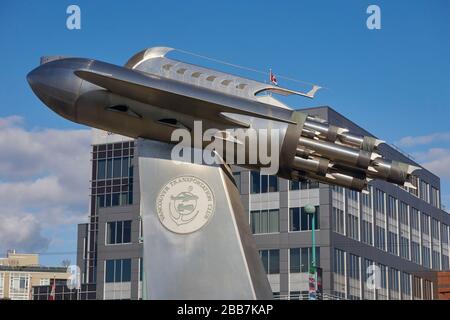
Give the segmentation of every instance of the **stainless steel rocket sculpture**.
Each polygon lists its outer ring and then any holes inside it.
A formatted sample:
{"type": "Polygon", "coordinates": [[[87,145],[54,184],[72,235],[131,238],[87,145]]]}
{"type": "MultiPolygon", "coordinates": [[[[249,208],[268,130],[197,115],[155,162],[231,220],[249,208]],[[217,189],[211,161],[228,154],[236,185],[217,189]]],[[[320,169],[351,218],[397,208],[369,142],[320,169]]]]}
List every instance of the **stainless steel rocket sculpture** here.
{"type": "MultiPolygon", "coordinates": [[[[133,56],[123,67],[91,59],[77,58],[61,58],[42,64],[28,74],[27,79],[35,94],[49,107],[57,113],[72,121],[134,138],[138,137],[170,143],[172,131],[180,127],[192,130],[195,120],[201,120],[203,131],[214,127],[220,131],[232,128],[257,129],[277,128],[281,133],[279,139],[280,151],[278,176],[295,180],[308,178],[357,190],[363,190],[371,179],[380,179],[400,185],[409,185],[410,174],[418,168],[411,165],[383,158],[377,151],[379,144],[383,142],[372,137],[355,135],[346,129],[335,126],[315,117],[293,110],[265,92],[286,95],[295,94],[312,98],[317,87],[306,93],[291,90],[167,58],[165,54],[174,49],[163,47],[145,49],[133,56]]],[[[257,170],[263,166],[259,160],[255,163],[244,163],[240,165],[257,170]]]]}

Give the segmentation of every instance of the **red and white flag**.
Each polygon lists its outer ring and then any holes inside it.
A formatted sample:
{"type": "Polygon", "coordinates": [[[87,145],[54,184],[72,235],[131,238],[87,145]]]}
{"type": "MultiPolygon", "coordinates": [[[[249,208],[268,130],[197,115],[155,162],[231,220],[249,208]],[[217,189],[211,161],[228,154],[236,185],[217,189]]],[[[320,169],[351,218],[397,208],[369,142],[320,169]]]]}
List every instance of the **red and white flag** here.
{"type": "Polygon", "coordinates": [[[48,300],[56,300],[55,297],[56,281],[55,277],[52,284],[52,285],[50,294],[48,298],[48,300]]]}
{"type": "Polygon", "coordinates": [[[269,77],[270,82],[275,85],[277,86],[278,84],[276,77],[272,72],[271,68],[270,70],[269,77]]]}

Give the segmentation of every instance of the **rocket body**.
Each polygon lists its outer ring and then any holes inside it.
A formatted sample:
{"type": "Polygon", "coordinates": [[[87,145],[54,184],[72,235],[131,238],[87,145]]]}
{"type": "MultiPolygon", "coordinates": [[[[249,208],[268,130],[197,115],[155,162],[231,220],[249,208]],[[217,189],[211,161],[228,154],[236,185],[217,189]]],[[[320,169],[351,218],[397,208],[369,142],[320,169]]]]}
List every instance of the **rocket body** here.
{"type": "Polygon", "coordinates": [[[345,128],[341,128],[301,112],[293,110],[272,97],[271,93],[308,95],[205,68],[166,58],[170,48],[157,47],[145,50],[132,57],[125,66],[119,66],[96,60],[80,58],[63,58],[45,63],[30,72],[27,77],[29,84],[40,100],[56,113],[69,120],[92,127],[135,138],[142,138],[172,143],[174,130],[186,130],[195,134],[196,121],[201,121],[201,137],[209,135],[211,139],[202,140],[198,146],[192,141],[194,147],[207,148],[211,141],[221,145],[223,161],[260,171],[268,165],[261,155],[261,147],[278,157],[279,166],[276,175],[288,179],[312,179],[361,191],[371,179],[381,179],[401,185],[408,184],[412,172],[418,168],[406,163],[400,163],[386,159],[377,153],[377,148],[381,141],[371,137],[352,134],[345,128]],[[229,132],[239,132],[235,136],[229,132]]]}

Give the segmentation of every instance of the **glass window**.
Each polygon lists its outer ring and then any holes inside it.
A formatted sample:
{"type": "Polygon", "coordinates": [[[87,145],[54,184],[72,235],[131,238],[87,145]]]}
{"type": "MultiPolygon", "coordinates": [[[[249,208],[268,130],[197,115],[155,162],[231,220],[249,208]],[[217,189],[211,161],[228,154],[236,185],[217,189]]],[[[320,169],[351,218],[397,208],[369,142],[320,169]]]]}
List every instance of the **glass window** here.
{"type": "Polygon", "coordinates": [[[294,181],[290,180],[289,183],[289,189],[292,190],[298,190],[300,189],[300,185],[299,181],[294,181]]]}
{"type": "Polygon", "coordinates": [[[375,279],[371,279],[374,273],[374,268],[373,270],[374,263],[372,260],[364,258],[361,272],[362,276],[362,283],[364,298],[366,300],[373,300],[375,299],[374,290],[371,286],[372,285],[372,281],[370,280],[377,280],[375,279]]]}
{"type": "Polygon", "coordinates": [[[120,193],[113,193],[112,196],[112,206],[119,206],[120,204],[120,193]]]}
{"type": "Polygon", "coordinates": [[[338,233],[344,234],[344,215],[343,210],[333,207],[332,210],[332,214],[333,224],[332,222],[333,227],[333,231],[337,232],[338,233]]]}
{"type": "Polygon", "coordinates": [[[278,190],[278,177],[273,175],[271,175],[267,178],[269,178],[269,192],[277,192],[278,190]]]}
{"type": "Polygon", "coordinates": [[[131,220],[128,220],[124,221],[118,221],[108,222],[107,225],[107,244],[116,244],[131,243],[131,220]]]}
{"type": "Polygon", "coordinates": [[[360,265],[359,256],[353,255],[354,254],[349,254],[348,273],[348,277],[354,279],[359,280],[360,278],[360,265]]]}
{"type": "Polygon", "coordinates": [[[289,256],[290,266],[290,272],[292,273],[305,272],[300,270],[302,270],[302,266],[300,252],[300,248],[292,248],[289,250],[290,258],[289,256]]]}
{"type": "Polygon", "coordinates": [[[251,171],[250,181],[251,187],[251,193],[259,193],[276,192],[279,190],[278,185],[278,180],[277,176],[260,175],[260,173],[255,171],[251,171]]]}
{"type": "Polygon", "coordinates": [[[361,241],[372,246],[373,242],[373,233],[372,229],[373,225],[372,200],[372,188],[373,187],[369,186],[369,193],[361,193],[361,208],[362,224],[362,228],[361,241]]]}
{"type": "Polygon", "coordinates": [[[263,265],[267,274],[277,274],[280,272],[279,269],[280,260],[279,257],[279,252],[278,248],[273,250],[261,250],[259,251],[261,259],[263,263],[263,265]]]}
{"type": "Polygon", "coordinates": [[[345,275],[345,252],[342,250],[334,248],[334,258],[333,271],[338,274],[343,275],[345,275]]]}
{"type": "MultiPolygon", "coordinates": [[[[312,264],[312,248],[310,247],[308,248],[292,248],[289,250],[290,258],[289,256],[290,266],[290,273],[308,272],[309,268],[312,264]]],[[[315,265],[320,267],[320,247],[316,247],[316,261],[315,265]]]]}
{"type": "Polygon", "coordinates": [[[385,229],[379,226],[375,226],[375,247],[376,247],[381,250],[386,250],[385,235],[386,237],[385,230],[385,229]]]}
{"type": "Polygon", "coordinates": [[[126,243],[130,243],[131,241],[131,220],[128,220],[123,222],[123,242],[126,243]]]}
{"type": "Polygon", "coordinates": [[[437,219],[432,218],[431,223],[431,234],[433,239],[439,240],[439,223],[437,219]]]}
{"type": "Polygon", "coordinates": [[[261,193],[267,193],[268,191],[268,176],[266,175],[262,175],[260,176],[261,180],[261,193]]]}
{"type": "Polygon", "coordinates": [[[276,274],[280,272],[279,269],[280,262],[279,255],[279,250],[270,250],[269,253],[269,273],[272,274],[276,274]]]}
{"type": "Polygon", "coordinates": [[[131,259],[118,259],[116,260],[106,260],[105,267],[105,282],[109,283],[114,282],[118,283],[123,282],[129,282],[131,279],[131,259]]]}
{"type": "Polygon", "coordinates": [[[378,265],[378,266],[380,270],[380,279],[381,277],[380,285],[382,289],[386,289],[387,287],[387,277],[386,273],[387,271],[387,267],[385,265],[379,264],[378,265]]]}
{"type": "Polygon", "coordinates": [[[408,212],[408,206],[405,202],[401,201],[400,203],[399,210],[400,215],[399,219],[401,223],[408,226],[409,225],[408,212]]]}
{"type": "Polygon", "coordinates": [[[407,259],[409,260],[409,239],[403,236],[400,236],[400,256],[405,259],[407,259]]]}
{"type": "Polygon", "coordinates": [[[106,194],[105,197],[105,205],[106,207],[110,207],[111,205],[111,194],[106,194]]]}
{"type": "Polygon", "coordinates": [[[399,272],[398,270],[393,268],[389,268],[388,273],[389,271],[389,283],[390,299],[398,299],[400,298],[399,293],[399,272]]]}
{"type": "Polygon", "coordinates": [[[431,204],[437,208],[440,208],[440,204],[439,191],[437,188],[431,187],[431,193],[430,195],[431,199],[431,204]]]}
{"type": "MultiPolygon", "coordinates": [[[[306,214],[304,207],[300,208],[290,208],[290,227],[289,231],[303,231],[312,230],[312,221],[313,215],[306,214]]],[[[319,220],[320,222],[320,207],[315,205],[316,212],[314,215],[315,230],[320,229],[319,220]]]]}
{"type": "Polygon", "coordinates": [[[391,196],[389,196],[388,199],[388,214],[389,218],[393,220],[397,220],[397,207],[396,205],[397,199],[391,196]]]}
{"type": "Polygon", "coordinates": [[[359,227],[358,220],[359,220],[357,216],[351,214],[347,214],[347,236],[353,239],[358,240],[359,238],[359,227]]]}
{"type": "Polygon", "coordinates": [[[105,196],[103,195],[97,195],[97,208],[100,208],[105,207],[105,196]]]}
{"type": "Polygon", "coordinates": [[[319,182],[315,180],[310,180],[292,181],[291,179],[290,183],[290,187],[289,185],[290,190],[303,190],[319,188],[319,182]]]}
{"type": "Polygon", "coordinates": [[[421,179],[420,180],[420,199],[425,200],[423,201],[429,202],[429,187],[428,183],[427,183],[421,179]]]}
{"type": "Polygon", "coordinates": [[[420,244],[414,241],[411,241],[411,260],[416,263],[419,264],[420,264],[420,244]]]}
{"type": "Polygon", "coordinates": [[[429,218],[430,218],[427,214],[423,213],[422,212],[421,219],[421,230],[422,234],[430,235],[429,234],[429,218]]]}
{"type": "Polygon", "coordinates": [[[121,177],[121,169],[122,165],[121,162],[121,158],[114,158],[113,161],[113,178],[117,178],[121,177]]]}
{"type": "Polygon", "coordinates": [[[444,244],[447,249],[447,246],[446,246],[449,242],[449,226],[445,224],[441,223],[441,240],[442,244],[444,244]]]}
{"type": "Polygon", "coordinates": [[[128,193],[127,192],[123,192],[122,194],[121,192],[120,199],[120,205],[128,205],[129,203],[128,197],[128,193]]]}
{"type": "Polygon", "coordinates": [[[347,236],[355,240],[359,240],[359,201],[358,192],[351,190],[345,189],[347,211],[346,212],[347,216],[346,223],[346,228],[347,236]]]}
{"type": "Polygon", "coordinates": [[[134,157],[132,155],[129,159],[129,171],[128,175],[130,179],[133,178],[134,170],[133,161],[134,157]]]}
{"type": "Polygon", "coordinates": [[[130,282],[131,280],[131,259],[123,259],[122,262],[122,277],[121,282],[130,282]]]}
{"type": "Polygon", "coordinates": [[[411,275],[407,273],[403,272],[401,274],[401,285],[402,299],[409,298],[410,298],[411,292],[411,275]]]}
{"type": "Polygon", "coordinates": [[[115,273],[114,282],[122,282],[122,260],[120,259],[116,260],[115,261],[115,273]]]}
{"type": "Polygon", "coordinates": [[[302,207],[300,210],[300,224],[301,222],[300,229],[303,230],[311,230],[308,227],[309,217],[304,211],[302,207]]]}
{"type": "Polygon", "coordinates": [[[390,231],[388,231],[388,252],[392,254],[397,255],[398,253],[397,245],[398,245],[398,234],[390,231]]]}
{"type": "Polygon", "coordinates": [[[429,280],[424,280],[423,283],[423,299],[426,300],[432,300],[433,298],[432,286],[432,282],[428,281],[429,280]]]}
{"type": "Polygon", "coordinates": [[[97,169],[97,179],[105,179],[106,175],[106,160],[98,160],[97,169]]]}
{"type": "Polygon", "coordinates": [[[385,193],[382,191],[378,189],[376,189],[375,198],[375,211],[380,214],[383,215],[385,215],[385,193]]]}
{"type": "Polygon", "coordinates": [[[106,267],[105,274],[105,282],[110,283],[115,282],[114,279],[115,279],[114,275],[114,271],[115,261],[113,260],[106,260],[106,264],[105,269],[106,267]]]}
{"type": "Polygon", "coordinates": [[[289,231],[300,231],[300,208],[291,208],[290,211],[290,226],[289,231]]]}
{"type": "Polygon", "coordinates": [[[411,224],[411,228],[417,231],[421,230],[420,229],[419,222],[419,212],[416,208],[412,207],[411,206],[410,214],[411,224]]]}
{"type": "Polygon", "coordinates": [[[116,243],[118,244],[123,243],[123,225],[122,221],[117,221],[116,224],[116,243]]]}
{"type": "Polygon", "coordinates": [[[422,265],[425,267],[430,268],[431,266],[431,257],[430,248],[424,245],[422,245],[422,265]]]}
{"type": "Polygon", "coordinates": [[[422,298],[422,291],[421,278],[414,276],[413,277],[413,299],[418,300],[422,298]]]}
{"type": "Polygon", "coordinates": [[[128,177],[129,175],[129,158],[127,157],[123,157],[122,160],[122,177],[128,177]]]}
{"type": "Polygon", "coordinates": [[[432,268],[438,270],[440,270],[441,269],[440,264],[440,253],[438,251],[434,250],[432,250],[432,268]]]}
{"type": "Polygon", "coordinates": [[[368,221],[363,220],[362,223],[362,234],[361,241],[367,244],[372,245],[373,243],[373,238],[372,223],[368,221]]]}
{"type": "Polygon", "coordinates": [[[260,210],[251,211],[251,229],[253,234],[268,233],[272,233],[279,232],[279,210],[266,210],[258,211],[260,210]]]}
{"type": "Polygon", "coordinates": [[[260,175],[259,172],[255,171],[251,171],[250,176],[250,180],[251,190],[250,190],[252,194],[256,193],[260,193],[261,189],[260,175]]]}
{"type": "Polygon", "coordinates": [[[23,277],[21,277],[19,283],[19,288],[21,289],[25,289],[26,287],[26,279],[23,277]]]}
{"type": "Polygon", "coordinates": [[[409,188],[409,192],[414,195],[417,196],[418,196],[418,189],[419,187],[418,182],[418,178],[415,176],[411,175],[411,183],[414,187],[413,188],[409,188]]]}
{"type": "Polygon", "coordinates": [[[116,223],[114,222],[111,222],[107,223],[108,243],[109,244],[115,244],[116,242],[116,223]]]}
{"type": "Polygon", "coordinates": [[[108,179],[112,178],[112,159],[108,159],[106,165],[107,163],[106,178],[108,179]]]}
{"type": "Polygon", "coordinates": [[[279,211],[278,209],[274,210],[276,209],[272,210],[269,210],[269,232],[279,232],[279,211]]]}

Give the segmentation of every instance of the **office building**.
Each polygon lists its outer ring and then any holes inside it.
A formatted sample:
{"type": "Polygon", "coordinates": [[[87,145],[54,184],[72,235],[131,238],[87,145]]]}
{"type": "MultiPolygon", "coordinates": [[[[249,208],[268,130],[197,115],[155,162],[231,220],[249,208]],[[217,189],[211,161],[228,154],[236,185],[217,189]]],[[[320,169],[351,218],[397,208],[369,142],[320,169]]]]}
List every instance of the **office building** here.
{"type": "MultiPolygon", "coordinates": [[[[367,192],[358,192],[313,181],[294,182],[272,176],[266,176],[240,168],[234,168],[235,181],[241,193],[242,202],[248,213],[249,222],[275,298],[305,298],[308,293],[308,268],[311,263],[312,249],[311,233],[312,221],[303,208],[308,204],[316,206],[316,263],[322,270],[323,298],[346,299],[437,299],[437,284],[436,271],[449,270],[449,214],[441,209],[440,178],[425,169],[417,171],[413,181],[414,188],[407,188],[380,181],[372,181],[367,192]]],[[[92,148],[92,173],[89,223],[78,226],[78,255],[77,262],[81,269],[83,282],[96,284],[97,299],[142,299],[142,234],[139,210],[139,182],[134,140],[97,131],[92,148]]],[[[363,135],[372,135],[329,107],[319,107],[305,110],[338,126],[363,135]]],[[[395,160],[417,165],[413,159],[391,146],[385,144],[380,147],[381,154],[395,160]]]]}

